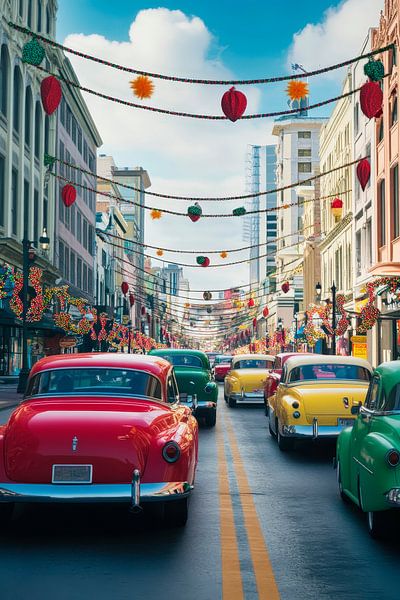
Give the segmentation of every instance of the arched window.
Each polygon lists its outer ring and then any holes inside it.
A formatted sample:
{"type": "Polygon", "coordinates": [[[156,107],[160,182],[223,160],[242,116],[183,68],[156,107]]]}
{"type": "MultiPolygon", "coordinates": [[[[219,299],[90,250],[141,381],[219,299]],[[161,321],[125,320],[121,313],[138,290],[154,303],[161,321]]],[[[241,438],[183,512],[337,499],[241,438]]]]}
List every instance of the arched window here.
{"type": "Polygon", "coordinates": [[[38,0],[37,7],[37,31],[40,32],[42,31],[42,1],[40,0],[38,0]]]}
{"type": "Polygon", "coordinates": [[[49,137],[50,133],[49,126],[49,116],[47,115],[45,115],[45,123],[44,142],[44,153],[47,154],[49,153],[49,137]]]}
{"type": "Polygon", "coordinates": [[[398,118],[398,104],[397,95],[394,95],[392,100],[391,115],[391,125],[395,124],[397,122],[398,118]]]}
{"type": "Polygon", "coordinates": [[[42,126],[42,111],[41,106],[39,101],[37,101],[35,111],[35,130],[34,149],[35,157],[38,158],[40,157],[41,142],[42,126]]]}
{"type": "Polygon", "coordinates": [[[4,44],[1,49],[0,64],[0,111],[4,116],[8,117],[8,99],[9,77],[9,63],[7,49],[4,44]]]}
{"type": "Polygon", "coordinates": [[[13,90],[13,127],[16,133],[20,133],[21,119],[20,111],[21,107],[21,102],[22,80],[21,75],[19,67],[14,67],[14,76],[13,81],[14,85],[13,90]]]}
{"type": "Polygon", "coordinates": [[[49,3],[46,8],[46,33],[49,34],[51,33],[51,24],[52,26],[51,19],[51,13],[49,5],[49,3]]]}
{"type": "Polygon", "coordinates": [[[26,145],[30,146],[31,140],[31,136],[32,114],[32,93],[29,85],[26,89],[25,98],[25,135],[24,137],[26,145]]]}
{"type": "Polygon", "coordinates": [[[29,28],[32,28],[32,18],[33,4],[33,0],[28,0],[28,6],[27,23],[29,28]]]}

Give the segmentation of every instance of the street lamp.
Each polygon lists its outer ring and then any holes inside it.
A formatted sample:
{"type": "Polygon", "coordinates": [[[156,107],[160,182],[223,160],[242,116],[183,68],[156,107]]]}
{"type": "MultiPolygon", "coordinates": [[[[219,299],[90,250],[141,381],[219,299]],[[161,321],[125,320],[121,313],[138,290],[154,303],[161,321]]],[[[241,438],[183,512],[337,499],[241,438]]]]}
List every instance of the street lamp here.
{"type": "MultiPolygon", "coordinates": [[[[20,371],[17,389],[17,393],[24,393],[25,391],[30,369],[28,362],[28,325],[27,327],[28,297],[29,275],[30,264],[34,259],[35,255],[35,251],[34,247],[35,241],[31,241],[25,236],[22,242],[23,253],[22,260],[23,273],[22,302],[22,367],[20,371]]],[[[42,234],[39,239],[39,243],[43,251],[47,251],[49,249],[50,241],[46,228],[43,228],[42,234]]]]}
{"type": "MultiPolygon", "coordinates": [[[[332,319],[331,323],[332,327],[332,354],[335,355],[336,353],[336,295],[337,289],[333,281],[331,288],[332,300],[332,319]]],[[[318,282],[315,288],[317,298],[320,298],[322,290],[322,285],[318,282]]],[[[330,299],[326,302],[330,304],[330,299]]]]}
{"type": "Polygon", "coordinates": [[[315,287],[316,297],[317,295],[317,300],[320,300],[321,295],[322,291],[322,287],[320,283],[321,282],[318,282],[315,287]]]}

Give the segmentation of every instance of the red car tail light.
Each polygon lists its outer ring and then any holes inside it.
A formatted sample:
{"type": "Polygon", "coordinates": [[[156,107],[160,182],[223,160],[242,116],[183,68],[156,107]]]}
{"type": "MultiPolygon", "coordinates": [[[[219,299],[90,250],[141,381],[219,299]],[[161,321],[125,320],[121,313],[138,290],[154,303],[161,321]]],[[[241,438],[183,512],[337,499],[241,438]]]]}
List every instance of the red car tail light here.
{"type": "Polygon", "coordinates": [[[181,452],[179,445],[175,442],[174,441],[170,441],[165,444],[162,451],[162,455],[165,461],[169,463],[173,463],[175,462],[180,458],[181,452]]]}
{"type": "Polygon", "coordinates": [[[400,455],[398,451],[394,449],[391,449],[386,455],[386,459],[390,467],[395,467],[399,464],[400,460],[400,455]]]}

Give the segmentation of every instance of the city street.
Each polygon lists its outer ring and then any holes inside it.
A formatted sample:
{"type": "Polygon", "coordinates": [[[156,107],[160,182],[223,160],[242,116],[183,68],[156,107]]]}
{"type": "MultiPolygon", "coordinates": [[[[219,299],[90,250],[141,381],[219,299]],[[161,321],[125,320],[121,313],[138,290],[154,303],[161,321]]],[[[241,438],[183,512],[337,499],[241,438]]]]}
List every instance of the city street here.
{"type": "MultiPolygon", "coordinates": [[[[396,542],[377,543],[368,536],[364,518],[355,507],[343,504],[338,495],[332,460],[334,447],[329,445],[300,448],[292,453],[282,454],[268,432],[262,408],[250,406],[228,409],[223,400],[221,386],[217,429],[200,429],[200,458],[187,527],[180,529],[166,529],[142,517],[131,520],[125,510],[78,507],[27,508],[16,514],[10,530],[1,532],[0,551],[0,585],[2,600],[99,599],[162,598],[208,600],[300,599],[397,600],[400,583],[399,559],[400,549],[396,542]]],[[[9,417],[9,409],[0,412],[2,423],[9,417]]]]}

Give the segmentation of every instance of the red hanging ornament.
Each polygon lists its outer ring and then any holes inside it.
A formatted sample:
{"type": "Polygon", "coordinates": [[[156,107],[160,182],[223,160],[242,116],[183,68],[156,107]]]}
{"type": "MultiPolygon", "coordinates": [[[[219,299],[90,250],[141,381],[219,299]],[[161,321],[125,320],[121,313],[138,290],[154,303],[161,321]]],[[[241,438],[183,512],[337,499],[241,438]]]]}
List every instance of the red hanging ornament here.
{"type": "Polygon", "coordinates": [[[367,158],[363,158],[358,164],[356,169],[357,177],[361,186],[362,190],[364,191],[367,185],[370,178],[370,175],[371,169],[369,160],[367,158]]]}
{"type": "Polygon", "coordinates": [[[189,206],[187,210],[187,214],[191,220],[193,222],[197,222],[200,218],[202,214],[202,209],[198,202],[195,202],[194,205],[189,206]]]}
{"type": "Polygon", "coordinates": [[[64,205],[68,208],[69,207],[75,202],[77,194],[76,188],[71,184],[67,184],[63,186],[61,194],[64,205]]]}
{"type": "Polygon", "coordinates": [[[62,96],[62,92],[61,85],[57,78],[53,76],[49,76],[42,80],[41,85],[41,96],[43,107],[47,115],[51,115],[58,107],[60,103],[62,96]]]}
{"type": "Polygon", "coordinates": [[[368,81],[361,87],[360,92],[360,104],[362,112],[369,118],[373,118],[382,109],[383,97],[383,93],[379,83],[368,81]]]}
{"type": "Polygon", "coordinates": [[[245,95],[233,87],[224,94],[221,100],[221,104],[222,110],[227,118],[234,122],[241,117],[244,113],[246,109],[247,105],[247,99],[245,95]]]}
{"type": "Polygon", "coordinates": [[[264,318],[267,318],[269,314],[269,310],[268,307],[264,307],[263,312],[263,314],[262,312],[264,318]]]}
{"type": "Polygon", "coordinates": [[[343,202],[340,198],[335,198],[331,203],[331,211],[335,218],[340,218],[342,215],[343,206],[343,202]]]}
{"type": "Polygon", "coordinates": [[[282,282],[281,289],[285,294],[289,291],[290,287],[289,281],[288,283],[287,281],[283,283],[282,282]]]}
{"type": "Polygon", "coordinates": [[[133,293],[130,293],[129,296],[129,303],[131,307],[134,305],[135,301],[135,297],[133,293]]]}
{"type": "Polygon", "coordinates": [[[127,282],[123,281],[121,284],[121,291],[125,297],[129,289],[129,284],[127,282]]]}
{"type": "Polygon", "coordinates": [[[142,306],[141,309],[141,314],[143,317],[146,313],[146,309],[145,306],[142,306]]]}
{"type": "Polygon", "coordinates": [[[253,322],[253,327],[256,328],[257,324],[257,318],[254,318],[252,324],[253,322]]]}
{"type": "Polygon", "coordinates": [[[208,257],[200,257],[202,258],[202,262],[198,263],[202,267],[208,267],[210,264],[210,258],[208,257]]]}
{"type": "Polygon", "coordinates": [[[248,301],[248,307],[250,308],[254,307],[255,303],[253,298],[250,298],[248,301]]]}

